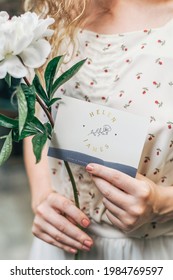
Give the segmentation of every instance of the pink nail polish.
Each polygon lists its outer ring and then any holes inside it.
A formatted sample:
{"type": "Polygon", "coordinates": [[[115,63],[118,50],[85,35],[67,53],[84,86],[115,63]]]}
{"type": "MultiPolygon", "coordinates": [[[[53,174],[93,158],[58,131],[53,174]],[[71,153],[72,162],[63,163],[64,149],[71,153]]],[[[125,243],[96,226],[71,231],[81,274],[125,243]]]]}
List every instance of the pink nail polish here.
{"type": "Polygon", "coordinates": [[[94,166],[88,165],[87,164],[86,169],[88,172],[92,172],[94,168],[92,167],[94,166]]]}
{"type": "Polygon", "coordinates": [[[71,253],[76,254],[77,252],[77,250],[72,248],[70,250],[71,253]]]}
{"type": "Polygon", "coordinates": [[[85,227],[88,227],[90,223],[87,219],[84,218],[82,221],[82,225],[85,227]]]}
{"type": "Polygon", "coordinates": [[[89,247],[91,247],[93,245],[92,241],[86,240],[82,243],[86,246],[89,247]]]}

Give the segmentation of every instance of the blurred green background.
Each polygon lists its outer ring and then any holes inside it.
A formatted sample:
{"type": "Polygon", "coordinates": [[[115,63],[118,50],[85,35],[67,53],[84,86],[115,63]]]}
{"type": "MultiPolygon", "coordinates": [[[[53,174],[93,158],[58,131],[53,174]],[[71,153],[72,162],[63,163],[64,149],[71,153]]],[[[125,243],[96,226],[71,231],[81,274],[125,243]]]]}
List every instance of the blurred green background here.
{"type": "MultiPolygon", "coordinates": [[[[26,259],[28,258],[32,240],[32,235],[31,230],[33,217],[30,205],[31,201],[28,182],[23,161],[23,157],[22,142],[21,142],[14,145],[12,155],[8,161],[0,168],[0,260],[5,260],[26,259]]],[[[16,117],[16,107],[10,102],[12,91],[9,91],[4,81],[0,80],[0,113],[12,117],[16,117]]],[[[18,15],[23,12],[22,6],[24,2],[21,0],[0,0],[0,11],[7,11],[11,15],[18,15]]],[[[6,131],[1,126],[0,131],[0,136],[6,134],[6,131]]],[[[0,139],[0,148],[2,147],[3,141],[0,139]]]]}

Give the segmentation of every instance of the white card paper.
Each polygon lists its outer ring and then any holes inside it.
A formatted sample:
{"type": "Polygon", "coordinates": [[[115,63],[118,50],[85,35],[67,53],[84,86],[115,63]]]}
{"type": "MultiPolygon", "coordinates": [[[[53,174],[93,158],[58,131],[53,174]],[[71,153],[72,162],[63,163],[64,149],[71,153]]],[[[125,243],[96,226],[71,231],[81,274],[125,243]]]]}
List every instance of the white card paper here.
{"type": "Polygon", "coordinates": [[[48,156],[60,159],[66,161],[85,166],[89,163],[96,163],[116,169],[135,177],[148,129],[148,121],[145,117],[118,110],[108,107],[87,102],[79,100],[74,98],[63,96],[59,104],[54,130],[48,153],[48,156]]]}

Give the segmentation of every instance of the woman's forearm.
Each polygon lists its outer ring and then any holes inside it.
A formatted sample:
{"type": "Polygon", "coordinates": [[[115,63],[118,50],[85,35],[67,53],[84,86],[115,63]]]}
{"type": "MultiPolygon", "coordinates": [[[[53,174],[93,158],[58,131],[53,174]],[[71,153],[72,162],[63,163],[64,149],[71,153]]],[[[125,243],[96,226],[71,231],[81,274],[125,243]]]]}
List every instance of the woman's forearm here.
{"type": "Polygon", "coordinates": [[[50,174],[48,165],[47,150],[47,146],[44,147],[41,160],[40,162],[36,164],[36,160],[34,155],[33,153],[32,144],[31,139],[32,141],[32,137],[29,137],[24,140],[24,160],[30,186],[31,190],[32,202],[32,208],[34,212],[38,204],[45,199],[48,194],[53,191],[53,188],[51,184],[50,174]]]}

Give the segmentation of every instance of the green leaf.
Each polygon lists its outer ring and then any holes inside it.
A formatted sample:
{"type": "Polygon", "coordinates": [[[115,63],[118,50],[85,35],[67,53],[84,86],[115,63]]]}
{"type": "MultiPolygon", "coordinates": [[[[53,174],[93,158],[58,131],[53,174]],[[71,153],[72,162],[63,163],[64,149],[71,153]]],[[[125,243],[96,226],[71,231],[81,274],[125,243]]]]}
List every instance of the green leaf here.
{"type": "Polygon", "coordinates": [[[56,102],[62,99],[60,98],[54,98],[49,102],[48,107],[49,108],[56,102]]]}
{"type": "Polygon", "coordinates": [[[21,87],[22,86],[18,86],[16,90],[17,99],[18,103],[19,120],[19,134],[21,134],[23,127],[24,127],[28,112],[27,105],[27,103],[25,95],[21,87]]]}
{"type": "MultiPolygon", "coordinates": [[[[48,138],[51,138],[52,128],[50,124],[48,122],[43,125],[43,124],[38,122],[40,121],[36,118],[35,119],[37,126],[41,124],[42,132],[37,132],[33,138],[32,139],[33,151],[36,158],[36,163],[38,163],[40,161],[43,148],[48,138]]],[[[28,131],[24,132],[27,133],[27,132],[28,131]]]]}
{"type": "Polygon", "coordinates": [[[47,136],[51,138],[52,130],[53,130],[52,127],[49,122],[48,122],[44,124],[44,126],[47,132],[47,136]]]}
{"type": "Polygon", "coordinates": [[[2,135],[4,136],[0,136],[0,139],[6,139],[8,135],[2,135]]]}
{"type": "Polygon", "coordinates": [[[0,154],[0,166],[8,159],[12,151],[12,131],[10,131],[10,132],[6,138],[6,139],[2,147],[0,154]]]}
{"type": "Polygon", "coordinates": [[[9,87],[11,87],[12,83],[12,78],[7,72],[6,78],[5,76],[5,80],[9,87]]]}
{"type": "Polygon", "coordinates": [[[33,151],[36,158],[36,163],[38,163],[40,161],[43,148],[47,140],[47,135],[45,134],[39,133],[35,135],[32,139],[33,151]]]}
{"type": "Polygon", "coordinates": [[[25,84],[24,85],[22,82],[21,87],[25,95],[27,103],[28,111],[27,120],[32,120],[33,117],[35,113],[36,99],[36,94],[35,87],[33,85],[29,86],[25,84]]]}
{"type": "Polygon", "coordinates": [[[58,77],[52,86],[52,91],[51,96],[52,98],[54,94],[59,87],[73,77],[80,69],[83,65],[85,63],[86,59],[81,61],[80,61],[74,65],[60,76],[61,77],[58,77]]]}
{"type": "Polygon", "coordinates": [[[38,118],[34,116],[32,120],[33,121],[26,121],[25,125],[20,135],[19,135],[18,131],[15,131],[14,134],[15,141],[19,141],[29,136],[36,135],[34,134],[43,133],[41,134],[45,133],[46,134],[47,132],[46,127],[42,124],[38,118]]]}
{"type": "Polygon", "coordinates": [[[18,120],[13,119],[5,116],[5,115],[0,114],[0,127],[3,126],[1,127],[12,128],[17,128],[18,126],[18,120]]]}
{"type": "Polygon", "coordinates": [[[17,131],[15,132],[14,137],[16,140],[17,141],[23,140],[23,139],[27,137],[32,136],[38,133],[38,132],[37,130],[33,128],[28,125],[26,125],[23,129],[20,135],[20,137],[17,132],[17,131]]]}
{"type": "Polygon", "coordinates": [[[46,131],[44,124],[42,124],[42,122],[36,117],[34,117],[32,121],[31,123],[30,121],[30,126],[31,124],[34,128],[35,126],[35,129],[38,131],[36,132],[40,132],[45,133],[46,131]]]}
{"type": "Polygon", "coordinates": [[[52,96],[51,95],[52,88],[53,82],[55,78],[55,76],[64,59],[64,56],[60,56],[53,58],[48,64],[46,68],[44,76],[46,87],[46,89],[48,97],[52,96]]]}
{"type": "Polygon", "coordinates": [[[47,106],[47,103],[48,105],[49,99],[43,87],[42,86],[42,85],[38,76],[39,75],[35,75],[33,82],[33,84],[35,88],[37,93],[47,106]]]}

